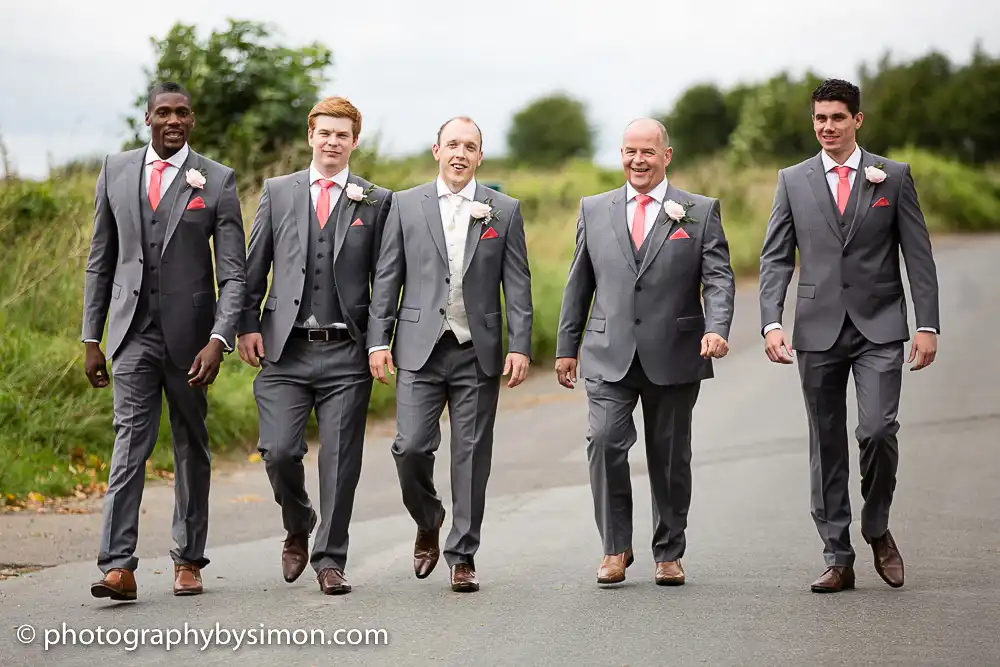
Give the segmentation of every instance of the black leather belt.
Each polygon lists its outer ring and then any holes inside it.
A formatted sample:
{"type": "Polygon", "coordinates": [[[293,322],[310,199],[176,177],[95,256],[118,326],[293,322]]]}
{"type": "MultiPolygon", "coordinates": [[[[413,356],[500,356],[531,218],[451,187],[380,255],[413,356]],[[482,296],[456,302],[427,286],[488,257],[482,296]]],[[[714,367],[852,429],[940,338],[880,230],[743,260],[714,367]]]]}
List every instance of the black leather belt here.
{"type": "Polygon", "coordinates": [[[350,333],[347,329],[334,328],[324,329],[310,329],[298,327],[293,327],[291,331],[290,336],[294,338],[307,340],[310,342],[323,342],[352,340],[350,333]]]}

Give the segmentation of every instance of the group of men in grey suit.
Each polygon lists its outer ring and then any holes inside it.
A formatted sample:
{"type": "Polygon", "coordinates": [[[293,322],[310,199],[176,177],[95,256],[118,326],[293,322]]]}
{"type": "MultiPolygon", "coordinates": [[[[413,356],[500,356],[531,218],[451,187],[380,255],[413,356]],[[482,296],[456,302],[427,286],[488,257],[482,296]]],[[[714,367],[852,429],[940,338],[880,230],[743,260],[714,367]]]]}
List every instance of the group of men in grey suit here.
{"type": "MultiPolygon", "coordinates": [[[[104,576],[90,588],[95,597],[136,600],[135,552],[145,464],[156,443],[162,392],[167,398],[175,457],[174,594],[201,593],[207,531],[210,465],[206,394],[228,350],[254,367],[261,454],[287,536],[280,554],[283,578],[293,583],[310,564],[323,594],[345,594],[349,527],[358,483],[372,382],[395,376],[397,433],[392,448],[405,508],[416,524],[413,574],[426,579],[444,552],[453,591],[479,590],[475,562],[484,515],[501,376],[514,388],[526,379],[531,358],[533,307],[524,225],[518,200],[479,184],[474,177],[483,157],[483,134],[472,119],[458,116],[442,124],[432,151],[440,169],[435,181],[395,193],[351,173],[349,159],[361,136],[361,113],[342,96],[322,99],[308,115],[309,168],[265,181],[247,247],[232,170],[191,151],[186,140],[195,121],[188,92],[169,82],[152,89],[148,101],[149,146],[106,158],[99,180],[84,303],[85,372],[95,388],[111,384],[100,345],[106,320],[114,375],[115,441],[98,562],[104,576]],[[452,523],[442,551],[439,535],[447,514],[433,479],[444,408],[450,417],[452,523]],[[319,428],[319,512],[305,490],[306,422],[314,410],[319,428]]],[[[654,580],[659,585],[681,585],[691,491],[692,417],[702,381],[714,377],[713,360],[727,356],[736,287],[718,199],[683,191],[665,177],[674,152],[661,122],[642,118],[626,127],[621,150],[625,186],[581,200],[574,251],[560,312],[555,370],[558,383],[571,389],[582,376],[590,405],[587,449],[595,517],[605,554],[596,577],[600,585],[621,583],[632,561],[632,497],[627,453],[638,438],[632,412],[642,403],[653,514],[654,580]]],[[[781,171],[761,259],[760,302],[766,353],[772,362],[792,363],[781,324],[784,296],[801,253],[795,339],[810,429],[812,513],[824,543],[828,569],[812,587],[817,593],[851,588],[854,580],[847,481],[846,384],[852,369],[858,391],[862,456],[862,534],[873,546],[878,573],[893,586],[903,585],[902,559],[887,526],[898,455],[896,438],[903,341],[909,339],[898,255],[903,250],[920,328],[910,358],[916,370],[934,361],[938,323],[936,269],[908,166],[862,152],[854,137],[863,120],[856,86],[830,79],[812,94],[814,127],[823,149],[815,158],[781,171]]]]}

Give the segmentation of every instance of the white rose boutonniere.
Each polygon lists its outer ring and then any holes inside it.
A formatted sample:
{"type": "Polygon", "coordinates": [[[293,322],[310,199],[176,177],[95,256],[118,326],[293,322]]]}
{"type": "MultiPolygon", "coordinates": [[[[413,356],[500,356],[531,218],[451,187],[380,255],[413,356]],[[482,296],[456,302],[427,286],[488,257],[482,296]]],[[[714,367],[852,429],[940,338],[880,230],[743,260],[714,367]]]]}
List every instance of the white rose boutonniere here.
{"type": "Polygon", "coordinates": [[[193,189],[203,189],[207,181],[206,177],[199,171],[193,168],[186,171],[186,181],[193,189]]]}
{"type": "Polygon", "coordinates": [[[865,175],[868,181],[874,184],[879,184],[886,180],[887,176],[886,172],[884,170],[884,163],[879,162],[877,165],[865,167],[865,175]]]}
{"type": "Polygon", "coordinates": [[[668,218],[676,222],[687,223],[693,223],[697,221],[687,215],[688,211],[694,206],[694,202],[688,202],[685,206],[672,200],[666,200],[663,205],[664,211],[668,218]]]}
{"type": "Polygon", "coordinates": [[[369,194],[374,191],[376,186],[373,185],[366,189],[362,189],[359,185],[351,183],[346,186],[345,191],[346,196],[353,201],[362,202],[368,205],[375,205],[378,201],[368,197],[369,194]]]}
{"type": "Polygon", "coordinates": [[[498,217],[501,212],[501,209],[494,209],[492,205],[492,198],[488,198],[483,202],[473,201],[470,205],[470,215],[475,219],[484,225],[488,224],[498,217]]]}

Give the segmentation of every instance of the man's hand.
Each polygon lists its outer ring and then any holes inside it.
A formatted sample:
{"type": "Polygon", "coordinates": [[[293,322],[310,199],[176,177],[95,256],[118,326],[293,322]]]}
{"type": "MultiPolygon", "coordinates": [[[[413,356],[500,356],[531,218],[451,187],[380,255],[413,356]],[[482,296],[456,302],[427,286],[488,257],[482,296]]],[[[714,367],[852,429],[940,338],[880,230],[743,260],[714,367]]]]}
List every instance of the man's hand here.
{"type": "Polygon", "coordinates": [[[789,364],[793,363],[791,350],[784,333],[782,329],[773,329],[765,335],[765,352],[770,361],[776,363],[789,364]]]}
{"type": "Polygon", "coordinates": [[[93,388],[103,388],[109,386],[109,377],[106,365],[106,359],[104,354],[100,348],[99,344],[89,342],[85,344],[85,373],[93,388]]]}
{"type": "Polygon", "coordinates": [[[513,388],[519,385],[527,378],[530,360],[526,355],[520,353],[510,352],[506,357],[503,375],[511,375],[508,385],[509,388],[513,388]]]}
{"type": "Polygon", "coordinates": [[[571,357],[565,357],[556,359],[555,370],[559,384],[569,389],[573,389],[577,380],[577,371],[578,359],[571,357]]]}
{"type": "Polygon", "coordinates": [[[703,358],[722,358],[726,356],[729,350],[727,341],[723,337],[718,334],[709,332],[705,334],[702,339],[700,353],[703,358]]]}
{"type": "Polygon", "coordinates": [[[395,374],[395,369],[393,365],[392,355],[390,350],[379,350],[369,354],[369,364],[371,375],[382,384],[388,385],[387,374],[395,374]]]}
{"type": "Polygon", "coordinates": [[[211,385],[219,373],[223,357],[224,348],[222,342],[216,338],[212,338],[209,342],[197,355],[189,372],[189,385],[198,387],[211,385]]]}
{"type": "Polygon", "coordinates": [[[910,371],[917,371],[930,365],[934,360],[936,356],[937,346],[937,334],[925,331],[918,331],[914,337],[908,362],[909,363],[917,362],[910,368],[910,371]]]}
{"type": "Polygon", "coordinates": [[[241,358],[244,362],[253,367],[258,367],[260,359],[264,358],[265,354],[262,336],[260,333],[249,333],[239,337],[238,342],[238,351],[241,358]]]}

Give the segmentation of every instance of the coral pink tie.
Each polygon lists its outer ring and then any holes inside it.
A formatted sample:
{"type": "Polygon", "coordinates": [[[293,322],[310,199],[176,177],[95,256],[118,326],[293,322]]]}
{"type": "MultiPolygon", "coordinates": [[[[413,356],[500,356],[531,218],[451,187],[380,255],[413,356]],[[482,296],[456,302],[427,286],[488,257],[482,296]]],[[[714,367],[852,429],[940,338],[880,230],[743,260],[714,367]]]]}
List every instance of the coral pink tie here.
{"type": "Polygon", "coordinates": [[[851,188],[849,179],[850,167],[844,166],[835,167],[838,176],[837,199],[837,203],[840,213],[843,214],[846,208],[850,193],[851,188]]]}
{"type": "Polygon", "coordinates": [[[321,179],[317,181],[321,188],[317,201],[317,216],[321,230],[325,227],[330,214],[330,195],[329,190],[335,184],[332,180],[321,179]]]}
{"type": "Polygon", "coordinates": [[[654,199],[647,195],[640,194],[635,197],[638,205],[635,211],[632,226],[632,238],[634,245],[637,250],[642,246],[645,238],[645,230],[646,206],[654,199]]]}
{"type": "Polygon", "coordinates": [[[152,163],[153,169],[150,176],[150,180],[148,190],[148,197],[151,208],[155,211],[161,199],[162,175],[163,170],[170,164],[168,162],[157,160],[152,163]]]}

